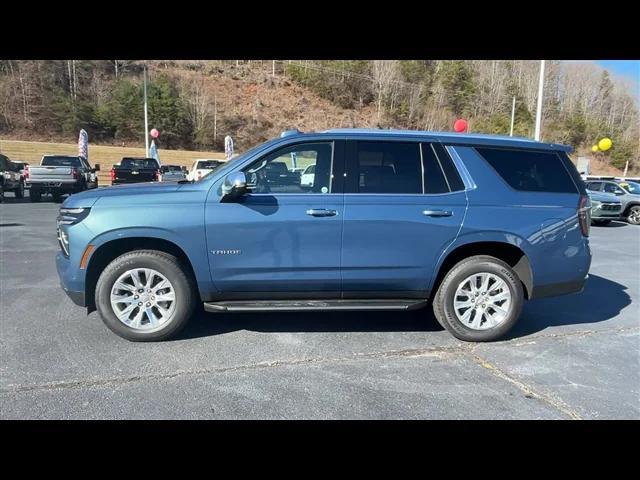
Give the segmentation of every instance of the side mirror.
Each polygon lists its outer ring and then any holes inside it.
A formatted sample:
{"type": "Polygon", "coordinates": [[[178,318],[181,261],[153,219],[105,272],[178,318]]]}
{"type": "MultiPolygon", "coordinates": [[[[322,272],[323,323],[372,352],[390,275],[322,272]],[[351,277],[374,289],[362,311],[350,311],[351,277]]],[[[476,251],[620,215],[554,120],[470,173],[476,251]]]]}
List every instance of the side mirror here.
{"type": "Polygon", "coordinates": [[[621,189],[617,189],[614,191],[615,195],[621,196],[619,195],[623,195],[626,193],[621,189]]]}
{"type": "Polygon", "coordinates": [[[94,167],[94,171],[100,171],[100,164],[95,164],[94,167]]]}
{"type": "Polygon", "coordinates": [[[222,197],[221,201],[231,201],[247,193],[247,183],[245,174],[242,172],[235,172],[226,176],[223,182],[222,189],[222,197]]]}

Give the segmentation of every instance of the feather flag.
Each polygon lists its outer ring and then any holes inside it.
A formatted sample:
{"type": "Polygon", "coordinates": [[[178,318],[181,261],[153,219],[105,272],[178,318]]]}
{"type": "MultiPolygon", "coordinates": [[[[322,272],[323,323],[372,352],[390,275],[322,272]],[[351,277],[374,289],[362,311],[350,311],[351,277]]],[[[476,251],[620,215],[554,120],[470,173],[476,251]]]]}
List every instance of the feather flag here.
{"type": "Polygon", "coordinates": [[[158,153],[158,150],[154,140],[152,140],[149,152],[150,157],[155,159],[161,167],[161,164],[158,153]]]}
{"type": "Polygon", "coordinates": [[[88,160],[88,136],[87,132],[83,129],[81,129],[79,134],[78,147],[79,156],[85,158],[83,159],[88,160]]]}
{"type": "Polygon", "coordinates": [[[232,137],[228,135],[225,138],[225,155],[227,160],[229,160],[232,158],[234,149],[232,137]]]}

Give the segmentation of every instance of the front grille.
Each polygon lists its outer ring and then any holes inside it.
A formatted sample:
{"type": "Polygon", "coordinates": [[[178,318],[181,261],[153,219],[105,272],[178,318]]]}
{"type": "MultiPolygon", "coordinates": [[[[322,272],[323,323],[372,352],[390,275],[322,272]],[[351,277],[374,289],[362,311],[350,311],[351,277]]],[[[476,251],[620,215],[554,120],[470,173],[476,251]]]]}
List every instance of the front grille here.
{"type": "Polygon", "coordinates": [[[602,210],[611,211],[617,211],[621,210],[621,204],[616,204],[612,203],[606,204],[608,203],[603,203],[601,208],[602,210]]]}

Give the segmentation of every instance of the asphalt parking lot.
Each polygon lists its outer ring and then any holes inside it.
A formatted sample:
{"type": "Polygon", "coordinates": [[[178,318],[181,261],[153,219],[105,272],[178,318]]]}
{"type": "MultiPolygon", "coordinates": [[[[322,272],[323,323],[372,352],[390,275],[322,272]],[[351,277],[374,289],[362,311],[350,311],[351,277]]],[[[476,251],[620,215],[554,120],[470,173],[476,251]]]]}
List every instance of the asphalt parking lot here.
{"type": "Polygon", "coordinates": [[[592,227],[591,240],[593,259],[589,280],[583,293],[528,302],[519,323],[506,340],[488,344],[470,344],[457,341],[439,327],[427,310],[405,313],[365,312],[347,313],[199,314],[177,340],[160,343],[130,343],[109,332],[95,312],[87,316],[85,310],[72,304],[59,287],[54,258],[58,248],[55,233],[55,219],[59,205],[50,201],[34,204],[7,197],[0,210],[0,419],[640,419],[640,227],[617,222],[607,227],[592,227]]]}

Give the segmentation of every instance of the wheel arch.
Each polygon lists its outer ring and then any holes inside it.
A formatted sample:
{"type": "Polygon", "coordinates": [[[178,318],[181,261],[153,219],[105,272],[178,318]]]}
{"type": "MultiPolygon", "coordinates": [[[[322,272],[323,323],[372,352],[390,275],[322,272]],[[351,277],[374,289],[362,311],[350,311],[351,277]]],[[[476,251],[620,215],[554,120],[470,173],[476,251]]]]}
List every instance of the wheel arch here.
{"type": "Polygon", "coordinates": [[[433,287],[431,291],[436,292],[440,285],[445,275],[460,261],[471,256],[480,255],[487,255],[492,256],[501,260],[508,264],[514,271],[522,283],[526,299],[530,299],[533,291],[533,274],[529,259],[524,251],[519,247],[509,242],[496,240],[477,240],[466,242],[456,246],[444,256],[439,264],[433,287]]]}
{"type": "Polygon", "coordinates": [[[92,253],[88,262],[85,280],[85,300],[88,311],[91,312],[96,309],[95,302],[95,290],[99,276],[109,263],[119,256],[132,251],[141,250],[155,250],[167,253],[176,257],[180,263],[197,285],[197,278],[191,260],[185,251],[177,244],[169,240],[158,237],[144,237],[134,236],[132,237],[118,238],[109,240],[98,246],[92,253]]]}
{"type": "Polygon", "coordinates": [[[640,202],[638,201],[632,201],[627,204],[623,213],[623,216],[627,217],[632,207],[636,206],[640,206],[640,202]]]}

